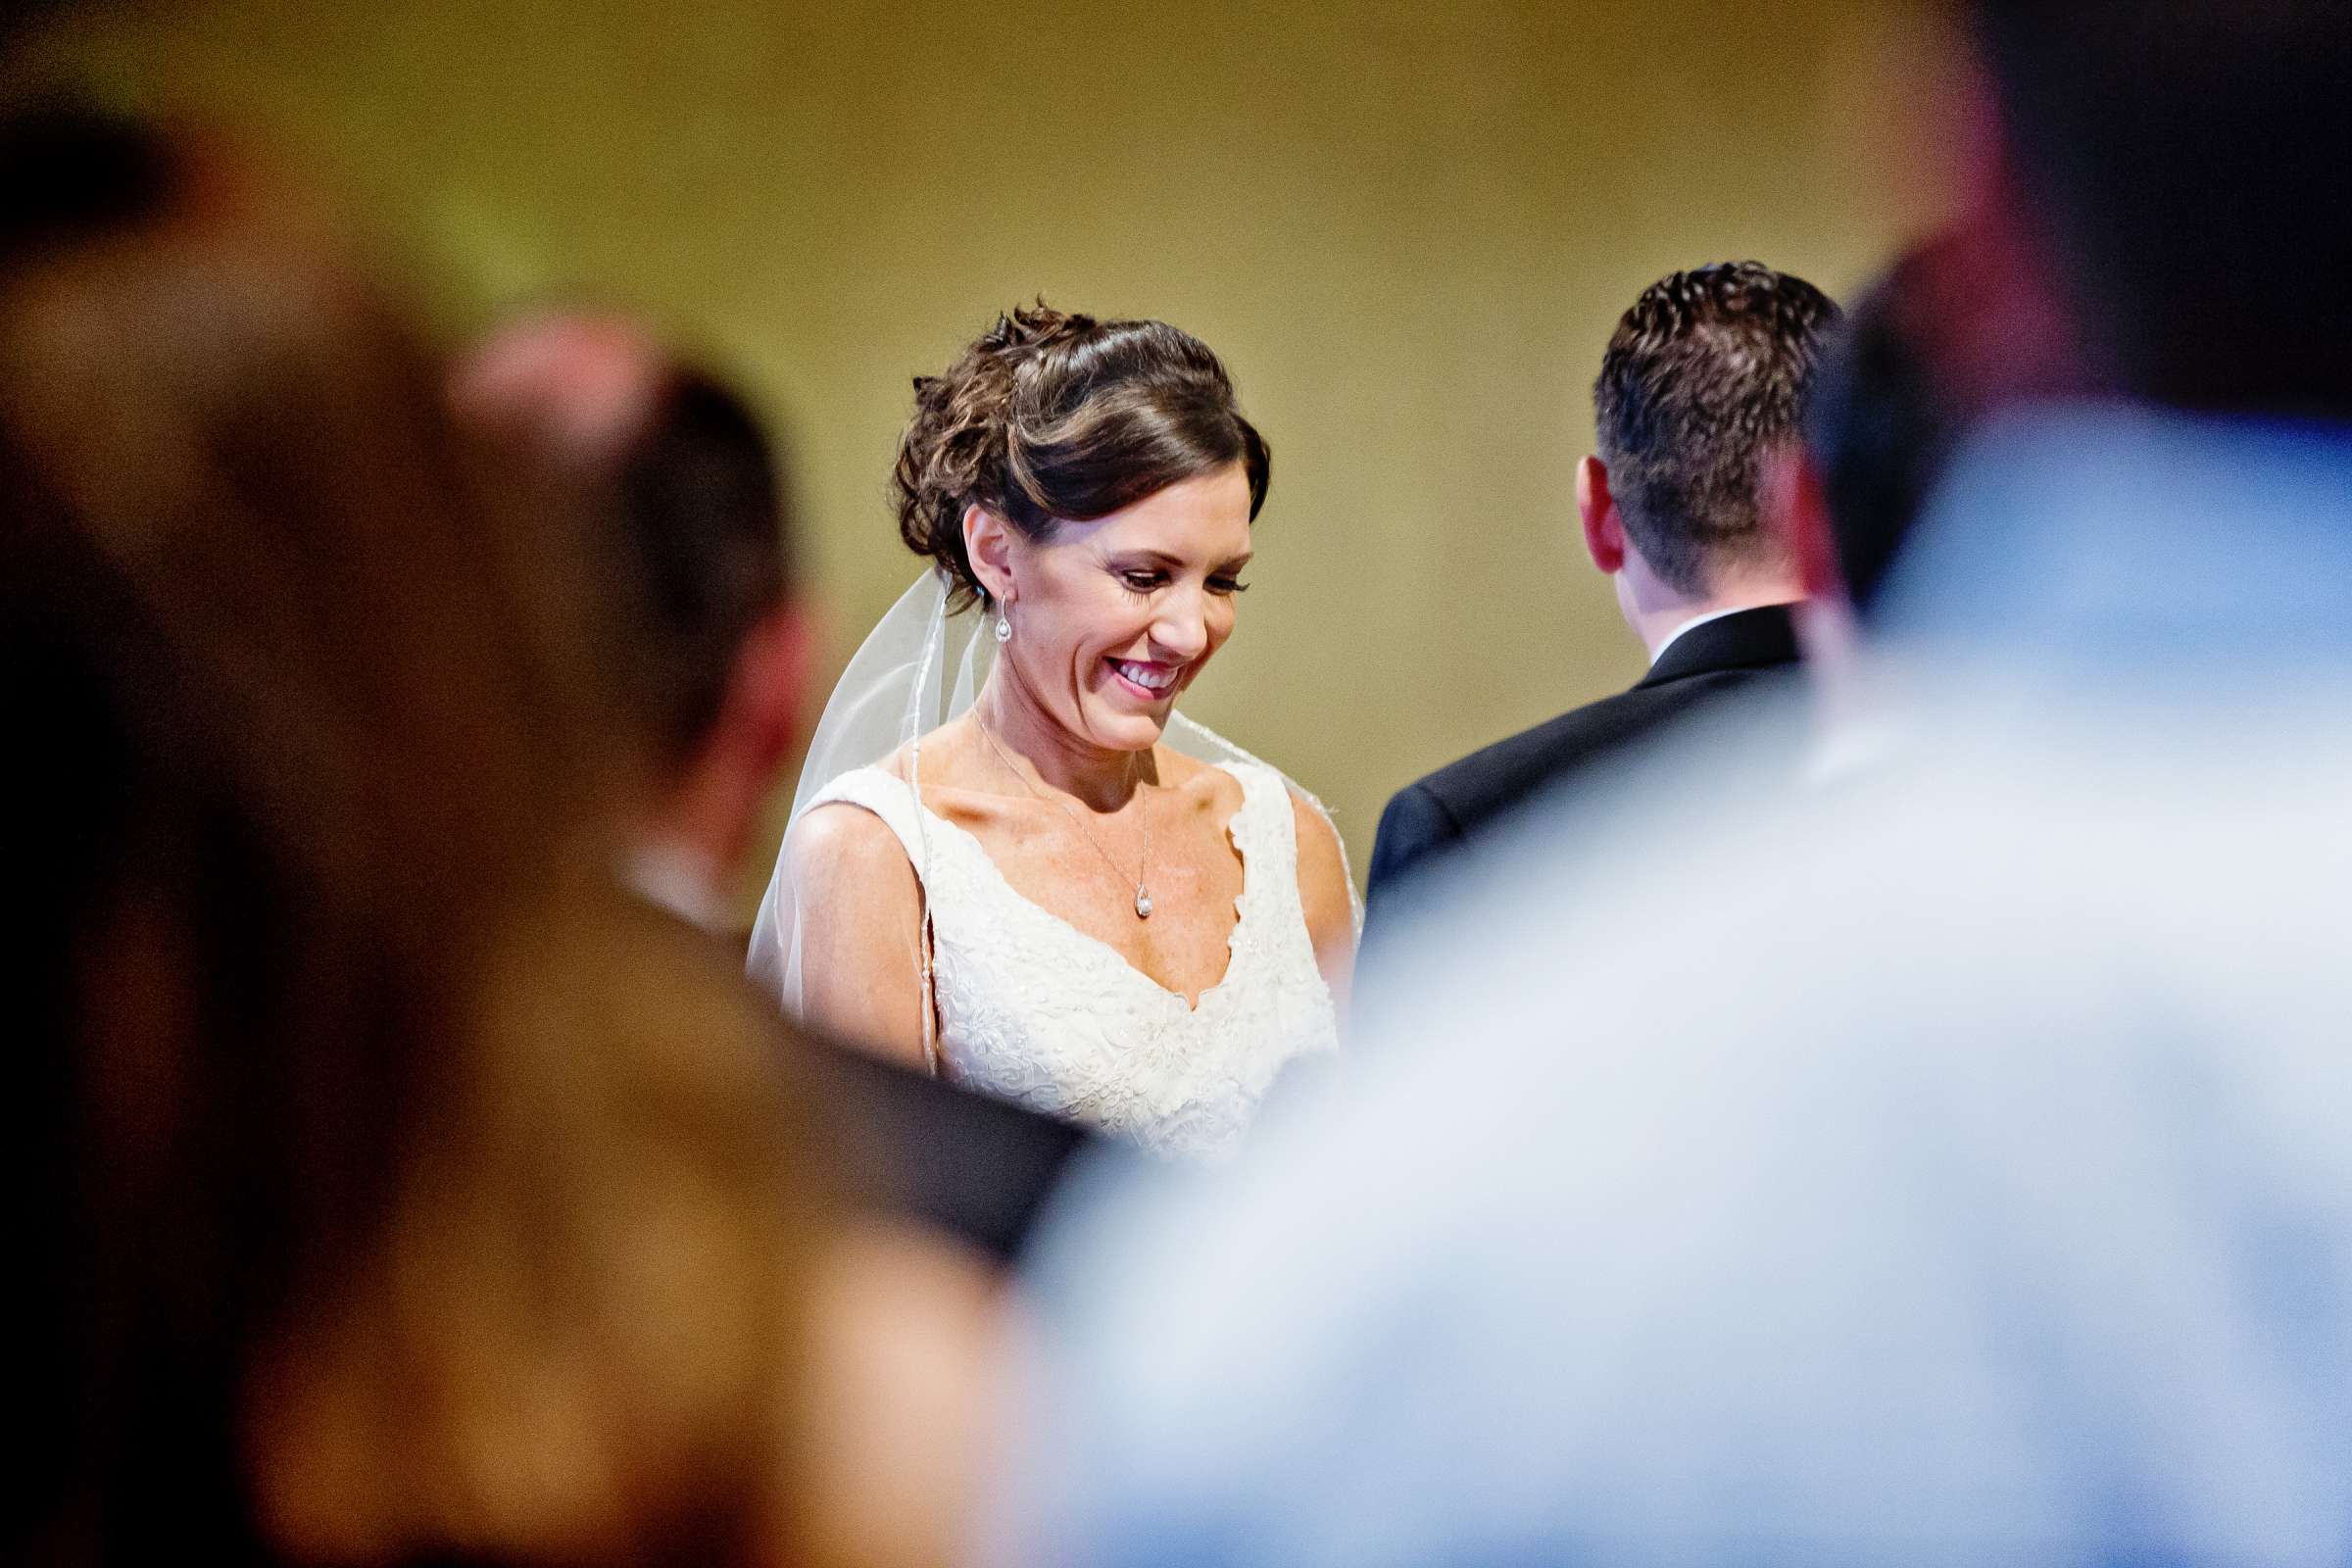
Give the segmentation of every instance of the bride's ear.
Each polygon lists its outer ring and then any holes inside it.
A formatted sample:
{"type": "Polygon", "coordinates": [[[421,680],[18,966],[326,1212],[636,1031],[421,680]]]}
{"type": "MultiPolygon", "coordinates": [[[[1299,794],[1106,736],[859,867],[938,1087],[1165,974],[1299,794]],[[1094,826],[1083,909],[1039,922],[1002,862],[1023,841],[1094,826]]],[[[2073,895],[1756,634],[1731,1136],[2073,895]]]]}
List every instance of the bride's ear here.
{"type": "Polygon", "coordinates": [[[1013,576],[1011,566],[1012,529],[1002,517],[975,503],[965,508],[961,520],[966,556],[974,575],[996,604],[1008,603],[1013,596],[1013,576]]]}

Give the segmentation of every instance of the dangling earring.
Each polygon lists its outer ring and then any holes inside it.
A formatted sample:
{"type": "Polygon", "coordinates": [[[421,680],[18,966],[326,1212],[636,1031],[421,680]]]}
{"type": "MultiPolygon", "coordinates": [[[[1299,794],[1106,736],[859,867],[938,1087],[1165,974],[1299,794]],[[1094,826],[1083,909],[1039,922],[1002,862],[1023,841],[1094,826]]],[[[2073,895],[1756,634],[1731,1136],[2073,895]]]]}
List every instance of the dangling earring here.
{"type": "Polygon", "coordinates": [[[995,623],[994,635],[996,642],[1001,646],[1009,642],[1013,633],[1007,617],[1002,608],[995,623]]]}

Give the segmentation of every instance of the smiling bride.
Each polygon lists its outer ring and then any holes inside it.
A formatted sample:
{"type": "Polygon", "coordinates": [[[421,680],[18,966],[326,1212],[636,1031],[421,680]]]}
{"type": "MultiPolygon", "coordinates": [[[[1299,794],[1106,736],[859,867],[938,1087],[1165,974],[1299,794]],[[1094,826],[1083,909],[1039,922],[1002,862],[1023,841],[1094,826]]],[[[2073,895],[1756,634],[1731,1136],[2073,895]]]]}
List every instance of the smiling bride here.
{"type": "Polygon", "coordinates": [[[1098,1127],[1162,1152],[1211,1157],[1230,1152],[1274,1075],[1297,1054],[1335,1047],[1356,926],[1343,846],[1320,807],[1274,769],[1176,714],[1178,701],[1232,633],[1271,462],[1217,358],[1196,338],[1164,323],[1064,316],[1042,305],[1004,317],[942,376],[921,378],[894,474],[901,534],[933,567],[867,641],[827,707],[753,944],[751,968],[815,1026],[968,1087],[1098,1127]],[[945,670],[958,640],[966,647],[952,686],[945,670]]]}

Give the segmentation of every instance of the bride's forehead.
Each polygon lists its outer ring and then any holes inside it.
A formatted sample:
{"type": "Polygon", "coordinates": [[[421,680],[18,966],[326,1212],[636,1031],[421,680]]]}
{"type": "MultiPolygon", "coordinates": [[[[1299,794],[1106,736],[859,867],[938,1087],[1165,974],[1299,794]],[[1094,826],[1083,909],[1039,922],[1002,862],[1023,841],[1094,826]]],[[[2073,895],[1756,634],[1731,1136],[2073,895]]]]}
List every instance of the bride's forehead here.
{"type": "Polygon", "coordinates": [[[1248,482],[1238,467],[1174,484],[1101,518],[1061,524],[1053,541],[1057,544],[1084,544],[1098,551],[1149,549],[1172,556],[1226,559],[1250,553],[1248,482]]]}

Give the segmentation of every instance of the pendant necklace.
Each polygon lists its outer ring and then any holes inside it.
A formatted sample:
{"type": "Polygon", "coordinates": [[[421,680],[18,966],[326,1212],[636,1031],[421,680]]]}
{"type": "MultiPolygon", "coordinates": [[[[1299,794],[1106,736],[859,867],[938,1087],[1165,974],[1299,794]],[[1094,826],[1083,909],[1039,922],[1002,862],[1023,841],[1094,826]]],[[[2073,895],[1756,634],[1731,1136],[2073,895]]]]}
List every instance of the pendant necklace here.
{"type": "MultiPolygon", "coordinates": [[[[1124,879],[1123,870],[1098,841],[1079,816],[1063,802],[1042,793],[1023,776],[999,745],[986,723],[974,713],[974,722],[991,750],[1002,763],[1031,796],[1056,807],[1072,823],[1114,874],[1124,879]]],[[[1153,904],[1146,882],[1151,840],[1148,797],[1139,781],[1134,785],[1143,821],[1143,848],[1134,881],[1134,908],[1138,919],[1149,919],[1153,911],[1153,904]]]]}

